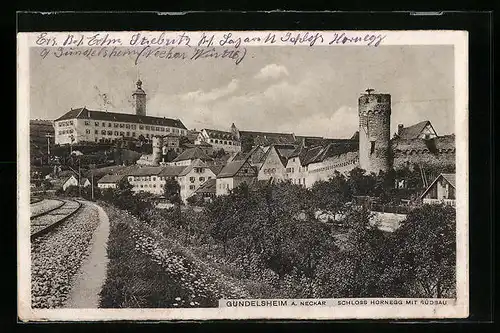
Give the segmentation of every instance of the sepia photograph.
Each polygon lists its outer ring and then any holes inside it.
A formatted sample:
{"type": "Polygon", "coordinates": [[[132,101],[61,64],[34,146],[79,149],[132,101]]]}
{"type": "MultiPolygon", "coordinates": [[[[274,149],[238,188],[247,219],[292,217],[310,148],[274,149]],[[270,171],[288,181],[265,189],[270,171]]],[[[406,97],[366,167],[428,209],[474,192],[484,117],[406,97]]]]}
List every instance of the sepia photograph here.
{"type": "Polygon", "coordinates": [[[424,316],[467,316],[467,220],[467,138],[466,77],[464,56],[444,33],[435,41],[398,37],[397,32],[373,32],[356,36],[335,32],[265,32],[201,33],[162,32],[90,33],[32,33],[23,40],[22,96],[17,118],[25,119],[18,147],[23,182],[18,189],[20,206],[26,214],[18,219],[19,241],[20,307],[27,307],[27,320],[79,319],[77,309],[152,309],[147,319],[163,318],[154,310],[169,309],[168,319],[253,318],[298,318],[324,318],[333,306],[339,318],[360,317],[365,305],[366,318],[397,317],[395,309],[406,307],[410,318],[418,318],[418,308],[426,308],[424,316]],[[437,315],[435,309],[456,307],[461,309],[437,315]]]}

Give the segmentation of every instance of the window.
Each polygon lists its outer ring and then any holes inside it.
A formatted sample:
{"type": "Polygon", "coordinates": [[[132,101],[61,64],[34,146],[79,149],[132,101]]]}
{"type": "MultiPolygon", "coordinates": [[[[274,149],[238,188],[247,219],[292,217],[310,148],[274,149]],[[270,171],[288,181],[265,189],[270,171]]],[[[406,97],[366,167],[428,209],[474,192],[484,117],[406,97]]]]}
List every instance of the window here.
{"type": "Polygon", "coordinates": [[[94,133],[95,134],[97,135],[98,134],[98,130],[95,130],[94,133]]]}
{"type": "Polygon", "coordinates": [[[371,141],[371,147],[370,154],[373,154],[375,150],[375,141],[371,141]]]}
{"type": "Polygon", "coordinates": [[[120,129],[121,128],[124,128],[125,125],[123,124],[119,124],[120,129]]]}
{"type": "Polygon", "coordinates": [[[218,140],[215,140],[215,143],[218,143],[218,140]]]}
{"type": "Polygon", "coordinates": [[[86,126],[90,125],[90,121],[85,121],[85,125],[88,125],[86,126]]]}
{"type": "Polygon", "coordinates": [[[119,134],[118,131],[115,131],[114,134],[116,136],[120,135],[119,134]]]}
{"type": "Polygon", "coordinates": [[[170,132],[170,128],[166,127],[168,128],[165,128],[166,133],[167,132],[170,132]]]}
{"type": "Polygon", "coordinates": [[[195,180],[195,177],[190,177],[190,181],[192,184],[195,180]]]}
{"type": "Polygon", "coordinates": [[[132,137],[135,137],[136,135],[136,133],[134,132],[132,132],[132,137]]]}
{"type": "Polygon", "coordinates": [[[190,190],[194,190],[195,189],[195,185],[190,185],[189,188],[190,190]]]}
{"type": "Polygon", "coordinates": [[[150,126],[145,126],[146,131],[147,130],[150,130],[150,126]]]}
{"type": "Polygon", "coordinates": [[[153,176],[152,179],[152,181],[155,181],[156,179],[157,178],[153,176]]]}
{"type": "Polygon", "coordinates": [[[199,181],[202,182],[206,181],[205,180],[205,178],[203,177],[199,177],[199,181]]]}
{"type": "Polygon", "coordinates": [[[153,184],[153,188],[156,188],[156,186],[157,185],[153,184]]]}
{"type": "Polygon", "coordinates": [[[215,141],[213,139],[209,139],[209,142],[213,143],[215,141]]]}
{"type": "Polygon", "coordinates": [[[161,187],[159,188],[163,188],[163,184],[158,185],[161,187]]]}
{"type": "Polygon", "coordinates": [[[112,123],[108,123],[108,127],[112,127],[112,123]]]}
{"type": "Polygon", "coordinates": [[[142,130],[144,129],[144,126],[143,125],[139,125],[139,129],[142,130]]]}

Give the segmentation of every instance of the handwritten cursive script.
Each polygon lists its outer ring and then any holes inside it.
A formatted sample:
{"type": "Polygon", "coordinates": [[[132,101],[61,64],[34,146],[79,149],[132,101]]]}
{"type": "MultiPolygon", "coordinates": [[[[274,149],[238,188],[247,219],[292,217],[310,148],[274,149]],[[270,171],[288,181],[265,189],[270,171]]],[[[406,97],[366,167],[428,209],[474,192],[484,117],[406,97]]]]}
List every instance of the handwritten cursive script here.
{"type": "Polygon", "coordinates": [[[147,45],[139,48],[113,47],[99,47],[87,48],[69,47],[43,48],[40,52],[40,56],[44,59],[49,56],[54,56],[55,58],[70,57],[83,57],[88,59],[95,58],[122,58],[127,57],[133,59],[135,65],[139,64],[143,59],[154,58],[169,60],[179,60],[192,61],[200,59],[225,59],[232,60],[237,65],[241,63],[246,55],[247,49],[243,47],[238,49],[232,48],[198,47],[194,48],[164,47],[161,46],[155,47],[147,45]]]}

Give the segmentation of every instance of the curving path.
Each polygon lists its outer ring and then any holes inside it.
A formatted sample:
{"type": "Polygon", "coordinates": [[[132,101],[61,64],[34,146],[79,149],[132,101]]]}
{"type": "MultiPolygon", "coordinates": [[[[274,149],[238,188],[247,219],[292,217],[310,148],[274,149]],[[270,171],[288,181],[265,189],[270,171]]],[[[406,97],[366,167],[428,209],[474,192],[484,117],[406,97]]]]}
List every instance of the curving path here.
{"type": "Polygon", "coordinates": [[[108,261],[107,254],[107,244],[109,233],[109,220],[107,215],[101,207],[94,203],[82,200],[82,204],[91,206],[98,211],[100,223],[96,229],[92,238],[90,251],[88,256],[84,261],[76,275],[71,290],[68,300],[65,305],[66,308],[98,308],[100,298],[99,294],[106,278],[106,274],[108,261]]]}

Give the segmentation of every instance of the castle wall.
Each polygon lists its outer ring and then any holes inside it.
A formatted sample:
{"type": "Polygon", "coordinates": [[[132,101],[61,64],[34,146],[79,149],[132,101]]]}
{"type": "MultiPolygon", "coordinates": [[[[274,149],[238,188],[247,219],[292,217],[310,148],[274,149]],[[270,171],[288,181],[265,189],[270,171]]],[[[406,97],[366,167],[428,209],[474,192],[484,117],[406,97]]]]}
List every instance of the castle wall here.
{"type": "Polygon", "coordinates": [[[354,168],[359,166],[359,156],[358,152],[349,152],[347,153],[338,155],[328,158],[323,161],[317,163],[313,163],[309,164],[308,169],[308,174],[306,180],[306,186],[309,187],[313,186],[315,182],[320,181],[325,181],[334,176],[335,172],[337,171],[345,175],[350,172],[354,168]]]}
{"type": "Polygon", "coordinates": [[[394,156],[393,165],[396,170],[415,165],[415,164],[427,169],[435,169],[450,168],[456,166],[456,157],[455,150],[451,150],[446,152],[442,152],[435,154],[428,152],[405,151],[403,152],[398,151],[394,152],[394,156]]]}

